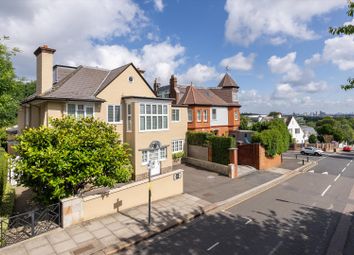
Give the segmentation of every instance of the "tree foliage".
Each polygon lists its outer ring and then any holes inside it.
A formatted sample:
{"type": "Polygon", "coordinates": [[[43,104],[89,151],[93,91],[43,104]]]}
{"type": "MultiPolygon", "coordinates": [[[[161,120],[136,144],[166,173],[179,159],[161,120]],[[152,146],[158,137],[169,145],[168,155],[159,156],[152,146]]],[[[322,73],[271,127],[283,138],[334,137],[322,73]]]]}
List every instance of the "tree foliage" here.
{"type": "MultiPolygon", "coordinates": [[[[334,35],[353,35],[354,33],[354,25],[351,24],[347,24],[342,26],[336,27],[331,27],[329,28],[329,32],[334,35]]],[[[341,88],[345,90],[349,90],[354,88],[354,79],[350,77],[347,80],[347,84],[341,86],[341,88]]],[[[350,1],[348,1],[348,7],[347,14],[349,17],[353,17],[354,11],[354,2],[350,1]]]]}
{"type": "Polygon", "coordinates": [[[336,119],[332,117],[325,117],[322,119],[317,121],[316,123],[316,127],[315,128],[318,134],[318,137],[319,141],[323,142],[331,142],[333,140],[339,142],[345,141],[349,142],[353,142],[354,136],[354,131],[352,127],[353,122],[349,120],[344,118],[338,118],[336,119]],[[331,138],[333,139],[330,141],[328,140],[331,138]]]}
{"type": "Polygon", "coordinates": [[[16,76],[12,61],[12,59],[16,54],[20,52],[18,48],[14,48],[10,49],[4,42],[9,39],[7,37],[0,38],[0,128],[15,124],[17,113],[20,101],[27,96],[33,93],[35,89],[35,82],[26,83],[23,79],[20,79],[16,76]]]}
{"type": "Polygon", "coordinates": [[[251,128],[249,127],[251,120],[250,122],[250,118],[246,116],[242,115],[241,116],[240,121],[240,125],[239,130],[248,130],[251,128]]]}
{"type": "Polygon", "coordinates": [[[269,122],[263,122],[257,125],[254,125],[254,130],[257,131],[252,137],[252,142],[259,143],[264,147],[266,151],[266,155],[270,157],[274,157],[276,155],[288,151],[291,140],[291,136],[283,120],[284,119],[275,119],[269,122]]]}
{"type": "Polygon", "coordinates": [[[316,135],[312,134],[309,136],[308,142],[311,143],[316,143],[317,142],[317,138],[316,135]]]}
{"type": "Polygon", "coordinates": [[[15,168],[15,172],[19,183],[32,189],[36,194],[38,199],[42,202],[47,203],[53,202],[66,197],[77,194],[88,186],[106,186],[111,187],[117,183],[126,182],[130,180],[132,175],[132,169],[129,151],[126,144],[122,144],[119,140],[119,135],[115,132],[114,127],[103,122],[92,118],[85,118],[77,120],[69,117],[61,119],[54,119],[50,121],[51,127],[42,127],[25,130],[18,138],[18,144],[15,148],[20,158],[15,168]]]}

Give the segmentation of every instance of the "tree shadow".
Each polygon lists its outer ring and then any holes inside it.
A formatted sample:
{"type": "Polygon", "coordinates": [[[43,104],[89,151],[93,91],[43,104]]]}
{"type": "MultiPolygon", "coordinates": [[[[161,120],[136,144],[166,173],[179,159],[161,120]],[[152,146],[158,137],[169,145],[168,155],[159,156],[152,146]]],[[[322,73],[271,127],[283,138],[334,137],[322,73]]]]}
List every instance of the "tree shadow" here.
{"type": "MultiPolygon", "coordinates": [[[[263,211],[256,211],[252,213],[253,217],[245,217],[244,215],[224,213],[218,213],[201,217],[200,219],[175,232],[148,245],[142,243],[122,252],[122,254],[163,254],[167,255],[174,254],[255,254],[325,254],[339,219],[342,214],[334,211],[299,204],[298,208],[292,211],[291,215],[281,212],[276,212],[273,210],[263,211]],[[213,245],[217,245],[211,249],[210,249],[213,245]]],[[[175,210],[174,211],[161,213],[161,216],[167,219],[181,216],[179,212],[175,210]]],[[[293,203],[283,199],[283,203],[293,203]]]]}

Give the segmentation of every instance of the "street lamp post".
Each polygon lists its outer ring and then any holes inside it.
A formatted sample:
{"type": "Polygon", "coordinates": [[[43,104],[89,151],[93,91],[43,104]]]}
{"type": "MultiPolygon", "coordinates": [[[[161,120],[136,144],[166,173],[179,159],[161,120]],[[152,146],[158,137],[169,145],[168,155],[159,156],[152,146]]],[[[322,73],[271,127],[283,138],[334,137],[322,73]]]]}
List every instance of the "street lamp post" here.
{"type": "Polygon", "coordinates": [[[154,168],[155,162],[154,160],[150,160],[148,164],[148,224],[151,225],[151,213],[152,209],[151,200],[152,195],[151,192],[151,170],[154,168]]]}

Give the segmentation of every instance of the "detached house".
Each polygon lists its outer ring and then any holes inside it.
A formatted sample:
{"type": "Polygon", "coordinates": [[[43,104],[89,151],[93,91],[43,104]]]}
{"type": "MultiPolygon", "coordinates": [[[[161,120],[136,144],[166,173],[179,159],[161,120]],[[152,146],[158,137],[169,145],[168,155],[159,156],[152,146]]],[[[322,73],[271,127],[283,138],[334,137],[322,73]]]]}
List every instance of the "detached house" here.
{"type": "Polygon", "coordinates": [[[147,165],[150,159],[156,159],[157,163],[152,171],[153,176],[172,171],[172,151],[183,150],[183,143],[187,129],[187,109],[178,105],[172,105],[172,99],[158,98],[143,76],[142,71],[138,69],[131,63],[112,70],[83,66],[76,67],[59,65],[53,66],[53,56],[56,51],[45,45],[37,49],[34,53],[37,58],[37,82],[36,93],[23,101],[18,118],[19,131],[29,127],[47,126],[50,118],[60,118],[67,115],[79,118],[92,116],[98,119],[114,125],[122,140],[130,145],[132,152],[132,162],[135,172],[135,180],[141,180],[148,176],[147,165]],[[172,117],[177,110],[179,114],[178,120],[172,117]]]}
{"type": "MultiPolygon", "coordinates": [[[[219,135],[227,135],[237,130],[240,124],[240,106],[237,94],[239,87],[227,72],[217,87],[209,88],[204,88],[196,87],[193,85],[186,86],[177,84],[177,78],[172,74],[169,85],[161,87],[155,81],[154,88],[156,94],[162,98],[173,98],[173,104],[177,106],[184,106],[188,107],[188,130],[199,131],[212,131],[219,135]]],[[[177,113],[173,113],[173,118],[179,114],[177,113]]]]}
{"type": "Polygon", "coordinates": [[[289,132],[292,136],[292,137],[295,141],[295,143],[300,144],[306,143],[305,142],[305,137],[304,133],[302,129],[298,123],[294,116],[290,116],[292,117],[287,117],[285,120],[285,122],[288,128],[289,132]]]}

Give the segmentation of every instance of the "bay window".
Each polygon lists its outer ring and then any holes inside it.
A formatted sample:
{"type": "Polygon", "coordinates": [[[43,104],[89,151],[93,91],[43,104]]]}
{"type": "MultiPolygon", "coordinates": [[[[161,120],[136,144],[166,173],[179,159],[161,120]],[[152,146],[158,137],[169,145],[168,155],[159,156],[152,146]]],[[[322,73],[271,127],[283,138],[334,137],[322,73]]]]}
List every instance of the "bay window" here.
{"type": "Polygon", "coordinates": [[[168,129],[168,105],[164,104],[150,104],[140,103],[140,131],[157,130],[164,130],[168,129]]]}
{"type": "Polygon", "coordinates": [[[68,103],[67,106],[67,115],[70,116],[77,118],[88,117],[92,117],[94,114],[94,106],[91,104],[82,104],[72,103],[68,103]]]}

